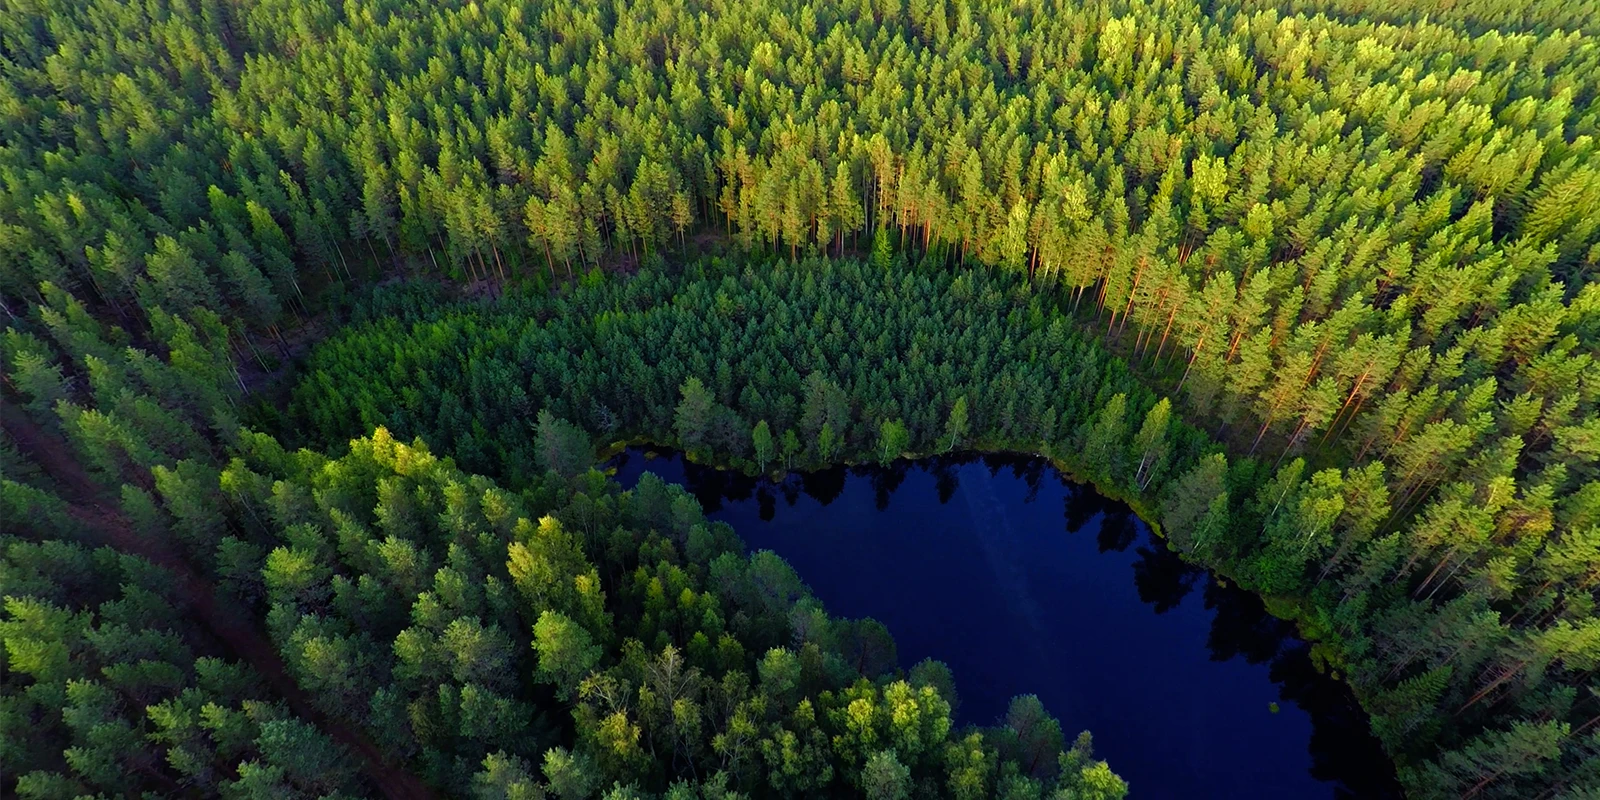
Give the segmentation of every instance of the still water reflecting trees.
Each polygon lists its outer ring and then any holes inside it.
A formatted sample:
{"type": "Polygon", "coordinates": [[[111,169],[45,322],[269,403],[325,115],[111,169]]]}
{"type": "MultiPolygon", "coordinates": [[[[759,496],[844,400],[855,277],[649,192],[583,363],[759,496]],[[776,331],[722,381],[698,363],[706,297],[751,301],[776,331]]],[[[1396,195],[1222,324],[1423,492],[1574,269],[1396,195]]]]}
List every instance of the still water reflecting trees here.
{"type": "Polygon", "coordinates": [[[732,523],[752,548],[772,548],[791,561],[834,613],[878,618],[899,642],[899,653],[883,652],[875,627],[858,630],[863,659],[908,667],[928,656],[950,662],[967,722],[990,724],[1011,694],[1036,691],[1069,730],[1087,727],[1141,797],[1395,797],[1392,768],[1367,730],[1367,719],[1345,685],[1318,671],[1293,625],[1267,614],[1259,597],[1223,585],[1167,549],[1126,506],[1066,480],[1040,458],[966,454],[790,475],[777,482],[684,463],[675,453],[655,456],[633,449],[616,458],[619,476],[626,485],[647,469],[689,487],[709,513],[732,523]]]}

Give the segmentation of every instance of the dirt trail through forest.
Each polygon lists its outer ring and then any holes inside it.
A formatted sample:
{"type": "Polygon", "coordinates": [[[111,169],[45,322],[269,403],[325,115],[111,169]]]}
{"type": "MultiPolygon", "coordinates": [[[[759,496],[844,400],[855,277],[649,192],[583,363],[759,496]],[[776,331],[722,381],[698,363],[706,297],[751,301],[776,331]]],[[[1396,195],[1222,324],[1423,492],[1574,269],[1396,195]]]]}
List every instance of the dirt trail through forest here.
{"type": "Polygon", "coordinates": [[[320,712],[288,673],[284,663],[264,634],[236,607],[219,604],[209,584],[195,573],[187,561],[167,544],[140,536],[115,505],[103,501],[103,492],[69,450],[67,443],[18,414],[14,410],[0,418],[0,424],[17,445],[58,484],[62,498],[69,503],[69,513],[117,550],[142,557],[164,568],[175,577],[174,587],[179,597],[198,615],[200,622],[240,659],[251,665],[263,676],[294,713],[355,753],[361,759],[364,773],[385,796],[397,800],[424,800],[436,795],[420,778],[390,762],[360,730],[320,712]]]}

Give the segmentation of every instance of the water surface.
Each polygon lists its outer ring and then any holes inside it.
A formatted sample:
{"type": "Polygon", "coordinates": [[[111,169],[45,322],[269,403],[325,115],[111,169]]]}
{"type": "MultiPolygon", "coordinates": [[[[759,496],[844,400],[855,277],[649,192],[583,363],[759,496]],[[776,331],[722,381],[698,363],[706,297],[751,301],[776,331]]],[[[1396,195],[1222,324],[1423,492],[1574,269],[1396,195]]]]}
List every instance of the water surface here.
{"type": "Polygon", "coordinates": [[[789,561],[833,615],[877,618],[894,634],[903,668],[930,656],[951,666],[959,694],[958,723],[996,724],[1014,694],[1036,693],[1070,738],[1082,729],[1092,730],[1097,753],[1131,784],[1131,798],[1377,798],[1397,796],[1392,772],[1347,687],[1317,673],[1291,625],[1266,614],[1257,597],[1224,586],[1172,554],[1126,506],[1064,479],[1043,460],[1014,457],[956,457],[792,475],[780,483],[746,478],[635,449],[617,457],[617,478],[630,488],[646,470],[693,490],[710,516],[733,525],[751,550],[770,549],[789,561]]]}

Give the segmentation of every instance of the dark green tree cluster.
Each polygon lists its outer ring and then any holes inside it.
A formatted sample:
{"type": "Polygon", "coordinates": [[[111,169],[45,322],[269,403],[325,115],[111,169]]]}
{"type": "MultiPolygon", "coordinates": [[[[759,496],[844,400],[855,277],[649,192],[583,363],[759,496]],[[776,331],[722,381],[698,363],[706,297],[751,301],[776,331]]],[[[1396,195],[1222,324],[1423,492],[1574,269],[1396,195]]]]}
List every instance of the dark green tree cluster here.
{"type": "MultiPolygon", "coordinates": [[[[1067,435],[1117,393],[1135,398],[1121,405],[1130,419],[1115,422],[1142,431],[1150,456],[1130,465],[1144,484],[1167,471],[1173,451],[1196,451],[1207,439],[1180,425],[1119,361],[1081,333],[1019,279],[935,270],[884,269],[853,261],[814,260],[791,265],[781,261],[744,267],[709,260],[686,280],[653,270],[626,281],[595,281],[553,297],[539,293],[510,297],[491,305],[448,303],[422,285],[381,289],[363,314],[374,321],[350,327],[316,348],[293,395],[287,430],[299,430],[308,442],[340,441],[380,425],[429,440],[471,469],[523,479],[536,475],[557,435],[540,423],[539,408],[573,420],[612,440],[642,437],[673,442],[699,457],[747,469],[810,466],[963,448],[1030,449],[1067,435]]],[[[1108,432],[1092,471],[1122,480],[1122,442],[1108,432]]]]}
{"type": "MultiPolygon", "coordinates": [[[[1405,781],[1418,796],[1522,796],[1535,786],[1591,787],[1600,703],[1593,671],[1600,662],[1600,619],[1593,614],[1594,579],[1600,572],[1600,499],[1592,452],[1544,445],[1531,477],[1515,440],[1482,449],[1479,438],[1515,412],[1481,388],[1439,419],[1412,419],[1399,447],[1345,466],[1319,466],[1289,452],[1271,460],[1235,456],[1175,414],[1172,403],[1145,389],[1125,364],[1072,325],[1018,275],[910,267],[897,255],[888,265],[833,261],[699,264],[680,277],[649,271],[625,281],[587,281],[567,293],[450,304],[425,287],[398,287],[377,293],[365,318],[316,350],[292,404],[291,425],[321,442],[384,423],[444,444],[485,471],[523,477],[554,439],[531,409],[567,414],[613,440],[643,439],[681,446],[695,457],[752,471],[972,448],[1043,452],[1136,504],[1176,546],[1277,601],[1323,642],[1319,651],[1363,691],[1379,737],[1402,764],[1405,781]]],[[[1571,373],[1576,401],[1591,402],[1593,371],[1571,373]]],[[[1595,418],[1585,410],[1558,436],[1577,442],[1595,418]]]]}
{"type": "Polygon", "coordinates": [[[220,452],[217,441],[230,439],[238,428],[237,404],[244,387],[233,358],[228,329],[219,316],[202,308],[187,319],[156,310],[137,340],[128,329],[97,317],[73,295],[49,283],[41,285],[44,302],[34,308],[33,324],[8,328],[0,336],[0,358],[4,364],[10,414],[21,414],[64,435],[93,475],[107,485],[151,483],[146,476],[155,471],[155,486],[168,486],[191,478],[190,470],[220,452]]]}
{"type": "Polygon", "coordinates": [[[760,0],[738,3],[503,1],[442,6],[395,0],[319,5],[287,0],[2,2],[0,9],[0,279],[7,410],[62,436],[143,529],[169,532],[207,575],[221,546],[240,559],[254,546],[207,498],[238,435],[238,397],[276,377],[277,358],[320,327],[292,330],[355,279],[402,271],[482,288],[646,263],[720,243],[768,255],[863,253],[915,298],[912,263],[956,268],[968,282],[939,278],[951,305],[887,302],[786,315],[772,299],[805,294],[802,276],[725,276],[693,303],[703,321],[647,313],[665,277],[492,312],[486,326],[434,314],[393,326],[395,357],[370,389],[351,385],[342,364],[319,380],[343,381],[301,407],[319,432],[388,420],[399,430],[428,430],[472,469],[514,468],[581,435],[553,424],[539,444],[509,436],[546,408],[597,433],[649,433],[729,464],[761,469],[979,445],[1076,454],[1085,473],[1128,490],[1180,545],[1262,591],[1288,598],[1364,694],[1419,796],[1559,795],[1593,786],[1600,722],[1595,693],[1600,350],[1600,85],[1593,3],[1120,0],[1083,7],[1036,0],[760,0]],[[770,323],[786,333],[746,367],[740,341],[669,338],[770,323]],[[959,342],[944,322],[999,314],[1007,330],[959,342]],[[621,330],[645,337],[626,364],[591,346],[621,330]],[[522,313],[574,338],[539,338],[498,319],[522,313]],[[1091,352],[1082,332],[1097,331],[1122,361],[1091,352]],[[958,360],[982,351],[985,369],[957,379],[958,360]],[[1180,417],[1213,434],[1226,452],[1210,452],[1180,417]],[[542,383],[557,374],[591,381],[576,391],[542,383]],[[1167,407],[1130,378],[1171,393],[1167,407]]]}
{"type": "MultiPolygon", "coordinates": [[[[554,442],[543,460],[551,468],[518,494],[461,472],[419,445],[402,445],[381,428],[336,460],[308,451],[288,453],[267,437],[252,434],[219,483],[242,527],[273,531],[277,544],[231,561],[225,579],[240,595],[267,605],[268,627],[295,677],[328,713],[358,722],[385,750],[411,760],[430,783],[453,794],[489,797],[640,797],[833,796],[904,797],[1120,798],[1127,787],[1081,745],[1068,748],[1058,726],[1031,697],[1018,698],[1003,725],[987,730],[953,728],[951,676],[943,665],[929,661],[901,672],[892,639],[879,623],[831,618],[787,564],[768,551],[748,556],[728,525],[709,522],[688,492],[649,475],[628,493],[587,465],[593,451],[587,437],[554,442]]],[[[558,436],[573,426],[543,413],[539,438],[558,436]]]]}
{"type": "Polygon", "coordinates": [[[292,714],[250,665],[231,659],[191,620],[195,610],[173,592],[173,575],[147,560],[89,544],[81,526],[55,497],[30,485],[7,480],[0,484],[0,517],[7,521],[0,539],[0,659],[0,792],[27,800],[65,800],[78,797],[203,796],[238,798],[332,798],[371,795],[348,752],[319,729],[292,714]]]}
{"type": "Polygon", "coordinates": [[[9,733],[0,752],[0,791],[32,800],[121,795],[340,798],[395,793],[371,775],[389,758],[449,795],[488,798],[706,798],[851,796],[1119,800],[1128,787],[1092,754],[1087,733],[1071,744],[1034,697],[1019,697],[996,728],[954,727],[955,690],[948,668],[929,660],[902,671],[891,636],[878,622],[831,618],[787,564],[767,551],[747,557],[730,527],[706,520],[692,496],[651,476],[627,493],[591,467],[595,447],[581,429],[545,412],[537,432],[544,472],[513,493],[378,430],[335,459],[310,450],[286,451],[272,437],[243,430],[227,466],[193,482],[187,501],[126,484],[121,512],[64,503],[46,472],[6,443],[0,533],[1,722],[9,733]],[[157,543],[158,560],[207,559],[219,591],[203,600],[258,611],[288,673],[271,682],[229,653],[232,640],[205,626],[181,564],[162,564],[90,542],[109,533],[120,549],[143,549],[121,535],[157,543]],[[214,536],[197,540],[178,511],[184,501],[211,508],[220,521],[214,536]],[[284,677],[322,712],[291,711],[281,695],[284,677]],[[360,757],[329,736],[356,730],[360,757]]]}

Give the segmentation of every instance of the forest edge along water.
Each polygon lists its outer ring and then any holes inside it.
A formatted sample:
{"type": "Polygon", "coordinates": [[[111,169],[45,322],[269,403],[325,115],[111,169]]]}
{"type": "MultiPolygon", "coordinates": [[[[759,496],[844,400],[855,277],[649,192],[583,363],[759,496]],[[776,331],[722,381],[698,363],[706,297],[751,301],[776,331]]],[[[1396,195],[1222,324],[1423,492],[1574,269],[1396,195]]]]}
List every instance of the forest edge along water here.
{"type": "MultiPolygon", "coordinates": [[[[457,303],[409,286],[371,298],[364,320],[316,349],[286,415],[311,442],[361,435],[364,425],[387,424],[405,438],[418,436],[468,469],[516,485],[556,466],[587,467],[593,440],[676,446],[700,461],[754,474],[776,464],[807,469],[954,450],[1040,453],[1129,502],[1176,550],[1262,598],[1315,642],[1312,652],[1351,685],[1410,796],[1438,800],[1516,800],[1576,790],[1600,776],[1593,681],[1600,626],[1589,601],[1600,484],[1589,478],[1595,455],[1575,451],[1594,427],[1535,420],[1542,390],[1506,406],[1482,381],[1471,392],[1446,385],[1381,390],[1404,404],[1345,418],[1331,438],[1306,419],[1290,425],[1309,438],[1300,447],[1269,434],[1274,418],[1246,420],[1257,402],[1235,392],[1194,405],[1199,369],[1183,386],[1148,382],[1052,293],[1002,270],[954,270],[893,255],[899,262],[710,258],[612,281],[599,275],[555,296],[528,292],[487,303],[457,303]],[[1529,421],[1541,444],[1518,451],[1529,421]]],[[[1254,361],[1238,374],[1279,376],[1267,397],[1280,412],[1304,380],[1254,361]]],[[[1245,325],[1207,349],[1258,347],[1245,325]]],[[[1316,345],[1333,363],[1344,346],[1329,338],[1316,345]]],[[[1561,367],[1565,376],[1594,373],[1581,358],[1561,367]]]]}
{"type": "MultiPolygon", "coordinates": [[[[0,749],[0,797],[373,795],[379,788],[269,680],[275,665],[235,654],[183,609],[210,595],[261,636],[322,714],[369,737],[385,760],[445,796],[661,797],[792,796],[1121,798],[1115,766],[1076,746],[1060,758],[1038,697],[999,728],[947,742],[950,707],[929,680],[862,683],[854,646],[889,641],[878,623],[798,620],[822,642],[793,639],[798,576],[772,552],[739,561],[731,525],[708,525],[684,488],[649,484],[639,505],[590,471],[595,444],[642,438],[747,474],[965,450],[1041,453],[1128,503],[1173,550],[1295,622],[1315,662],[1352,687],[1410,800],[1569,800],[1600,797],[1600,103],[1600,0],[1250,0],[1099,3],[923,0],[203,2],[1,0],[0,417],[25,419],[63,445],[51,454],[0,432],[1,720],[25,721],[0,749]],[[689,647],[700,672],[682,708],[622,702],[651,676],[675,676],[689,647]],[[862,721],[912,694],[938,725],[894,739],[862,721]],[[51,476],[62,460],[81,466],[100,513],[51,476]],[[195,720],[218,706],[243,725],[214,738],[195,720]],[[190,597],[157,562],[169,551],[198,581],[190,597]]],[[[1033,592],[990,596],[995,608],[1099,608],[1040,590],[1075,586],[1049,565],[1139,558],[1137,550],[1073,556],[1057,525],[1023,526],[1027,504],[991,503],[964,477],[959,494],[908,529],[949,546],[884,548],[897,582],[965,540],[964,567],[1005,566],[1033,592]],[[931,535],[950,522],[1000,514],[1008,524],[931,535]]],[[[1082,618],[1062,638],[1080,649],[1140,638],[1082,618]]],[[[1178,620],[1209,595],[1200,576],[1173,610],[1143,617],[1178,620]]]]}
{"type": "Polygon", "coordinates": [[[752,552],[768,548],[791,563],[833,614],[877,619],[895,637],[901,669],[931,657],[951,666],[958,694],[957,723],[996,724],[1012,695],[1036,693],[1068,734],[1092,730],[1096,749],[1129,781],[1132,797],[1301,798],[1383,798],[1400,796],[1392,769],[1348,686],[1317,669],[1292,623],[1271,616],[1257,596],[1224,583],[1173,553],[1129,507],[1065,476],[1041,457],[959,454],[758,479],[689,462],[674,450],[631,446],[610,461],[620,483],[631,488],[646,471],[690,489],[711,517],[732,524],[752,552]]]}

